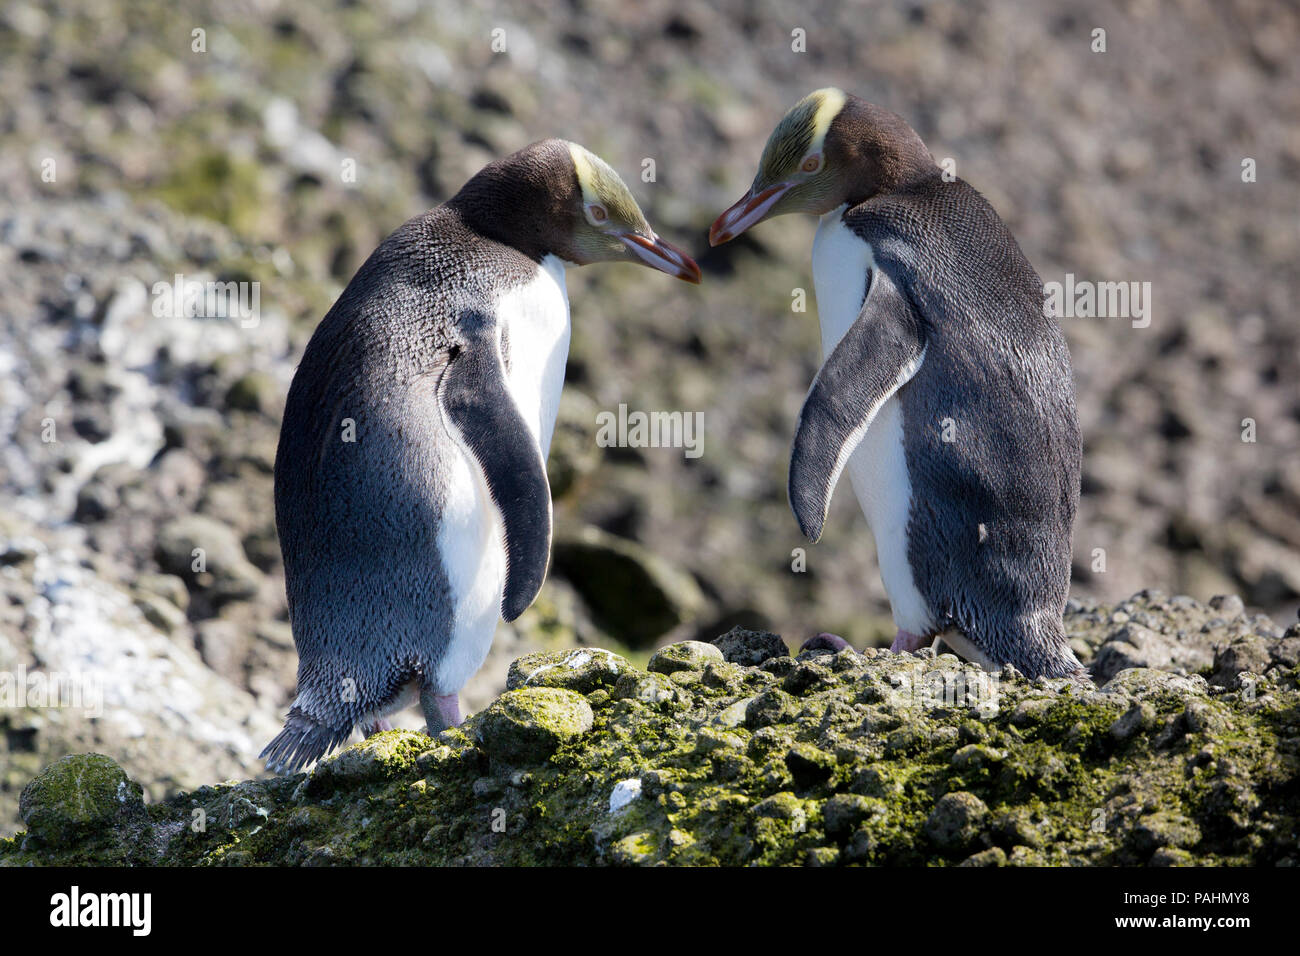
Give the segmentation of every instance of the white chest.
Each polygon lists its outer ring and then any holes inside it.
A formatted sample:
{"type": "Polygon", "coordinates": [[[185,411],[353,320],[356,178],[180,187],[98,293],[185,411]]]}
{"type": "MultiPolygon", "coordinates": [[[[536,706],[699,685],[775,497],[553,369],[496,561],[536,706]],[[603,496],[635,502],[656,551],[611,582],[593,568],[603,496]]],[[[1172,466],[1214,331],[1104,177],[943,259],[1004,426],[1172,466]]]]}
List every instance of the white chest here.
{"type": "Polygon", "coordinates": [[[557,256],[547,255],[532,282],[509,289],[498,301],[496,312],[509,352],[508,389],[538,444],[544,460],[548,454],[563,384],[570,339],[570,317],[563,262],[557,256]]]}
{"type": "MultiPolygon", "coordinates": [[[[439,546],[455,612],[449,643],[433,677],[437,693],[456,693],[483,664],[497,626],[506,570],[502,521],[478,467],[466,451],[454,456],[448,468],[439,534],[439,546]]],[[[509,350],[508,391],[539,448],[543,462],[549,451],[563,382],[570,337],[569,311],[562,260],[548,255],[532,282],[507,290],[496,303],[496,315],[509,350]]]]}
{"type": "Polygon", "coordinates": [[[872,249],[843,224],[842,217],[845,206],[841,206],[822,217],[814,239],[812,256],[814,281],[822,339],[823,358],[828,357],[843,336],[857,318],[864,300],[867,276],[873,264],[872,249]]]}
{"type": "MultiPolygon", "coordinates": [[[[931,629],[933,617],[914,583],[908,558],[907,528],[911,504],[911,485],[905,457],[902,408],[896,396],[892,396],[881,406],[861,443],[850,458],[845,469],[876,542],[878,561],[897,627],[921,635],[931,629]]],[[[861,312],[868,274],[874,263],[872,249],[842,223],[843,206],[822,217],[813,245],[813,270],[824,359],[828,357],[861,312]]]]}

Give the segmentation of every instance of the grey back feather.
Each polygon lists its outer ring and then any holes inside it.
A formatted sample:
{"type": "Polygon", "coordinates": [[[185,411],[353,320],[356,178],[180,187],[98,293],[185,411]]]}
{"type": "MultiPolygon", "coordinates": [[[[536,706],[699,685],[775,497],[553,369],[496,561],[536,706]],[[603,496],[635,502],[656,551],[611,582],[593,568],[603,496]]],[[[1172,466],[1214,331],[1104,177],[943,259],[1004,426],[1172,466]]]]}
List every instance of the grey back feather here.
{"type": "Polygon", "coordinates": [[[1042,282],[988,201],[963,181],[944,182],[937,172],[901,190],[863,203],[845,213],[845,223],[873,247],[877,267],[885,270],[923,316],[927,353],[922,369],[899,392],[912,494],[908,552],[916,584],[939,619],[957,626],[996,663],[1009,662],[1030,676],[1078,674],[1081,668],[1065,641],[1061,618],[1070,582],[1072,529],[1079,496],[1082,449],[1067,345],[1060,327],[1043,313],[1042,282]]]}
{"type": "Polygon", "coordinates": [[[291,623],[299,653],[298,700],[281,735],[264,751],[284,769],[298,769],[344,739],[361,718],[393,700],[407,683],[436,667],[449,638],[453,615],[446,570],[440,561],[436,541],[451,453],[456,453],[437,398],[438,378],[461,337],[454,317],[464,314],[491,315],[498,290],[492,282],[523,283],[536,274],[534,260],[467,227],[456,212],[443,206],[408,221],[385,240],[366,261],[314,332],[289,391],[275,465],[275,520],[284,557],[291,623]],[[344,441],[346,419],[355,428],[355,442],[344,441]]]}

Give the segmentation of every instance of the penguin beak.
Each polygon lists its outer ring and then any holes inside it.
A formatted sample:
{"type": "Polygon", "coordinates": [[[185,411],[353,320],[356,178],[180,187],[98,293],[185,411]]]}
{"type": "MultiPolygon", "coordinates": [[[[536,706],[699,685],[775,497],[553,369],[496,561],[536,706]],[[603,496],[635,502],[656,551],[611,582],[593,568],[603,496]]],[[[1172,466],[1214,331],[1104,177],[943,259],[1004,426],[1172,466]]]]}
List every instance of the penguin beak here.
{"type": "Polygon", "coordinates": [[[636,233],[621,233],[618,238],[642,261],[653,268],[685,281],[697,284],[702,280],[701,270],[694,260],[684,252],[657,236],[646,237],[636,233]]]}
{"type": "Polygon", "coordinates": [[[710,245],[715,247],[736,237],[763,219],[776,203],[794,184],[790,183],[780,183],[756,193],[752,191],[721,214],[712,225],[709,234],[710,245]]]}

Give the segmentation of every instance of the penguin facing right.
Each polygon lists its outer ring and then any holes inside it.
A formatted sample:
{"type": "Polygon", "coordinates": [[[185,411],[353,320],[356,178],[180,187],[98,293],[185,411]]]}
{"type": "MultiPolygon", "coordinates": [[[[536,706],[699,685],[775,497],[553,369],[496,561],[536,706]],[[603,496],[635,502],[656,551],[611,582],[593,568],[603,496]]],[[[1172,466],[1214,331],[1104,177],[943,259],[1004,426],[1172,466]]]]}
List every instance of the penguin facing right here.
{"type": "MultiPolygon", "coordinates": [[[[898,634],[891,649],[908,651],[941,640],[966,658],[992,670],[1009,663],[1027,676],[1087,678],[1065,637],[1062,620],[1070,580],[1072,531],[1079,493],[1082,450],[1067,344],[1058,324],[1044,314],[1043,284],[992,207],[977,191],[959,179],[947,182],[918,135],[897,114],[830,87],[812,93],[789,111],[770,136],[750,192],[718,217],[709,234],[715,246],[774,216],[803,211],[821,216],[812,252],[824,360],[800,413],[791,455],[788,496],[800,528],[814,542],[822,533],[834,487],[845,467],[873,535],[898,634]]],[[[805,646],[845,647],[843,639],[823,633],[805,646]]]]}
{"type": "Polygon", "coordinates": [[[299,656],[298,688],[283,729],[260,754],[274,771],[295,772],[345,741],[358,724],[366,734],[389,728],[386,715],[420,700],[430,735],[460,722],[457,693],[485,660],[499,617],[513,621],[532,603],[545,577],[550,556],[551,500],[545,465],[555,423],[569,345],[570,321],[564,267],[611,260],[637,262],[694,283],[702,277],[695,261],[656,235],[615,170],[579,145],[551,138],[483,167],[450,201],[403,224],[374,251],[315,330],[289,390],[275,464],[275,516],[284,559],[290,622],[299,656]]]}

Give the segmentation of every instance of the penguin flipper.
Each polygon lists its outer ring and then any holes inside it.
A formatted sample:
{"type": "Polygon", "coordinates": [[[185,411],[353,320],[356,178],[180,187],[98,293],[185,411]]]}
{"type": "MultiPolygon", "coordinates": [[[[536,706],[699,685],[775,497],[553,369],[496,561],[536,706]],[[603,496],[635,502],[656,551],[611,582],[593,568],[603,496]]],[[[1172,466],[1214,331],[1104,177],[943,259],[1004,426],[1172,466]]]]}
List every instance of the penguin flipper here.
{"type": "Polygon", "coordinates": [[[540,449],[509,392],[494,323],[488,318],[465,316],[460,325],[467,332],[450,357],[439,381],[438,398],[453,431],[477,462],[503,522],[507,565],[501,613],[505,621],[513,621],[532,603],[542,586],[549,564],[552,520],[552,509],[548,478],[540,449]]]}
{"type": "Polygon", "coordinates": [[[819,370],[802,407],[791,452],[788,488],[790,505],[804,535],[815,542],[820,538],[835,486],[847,462],[885,402],[915,375],[924,360],[925,345],[921,319],[906,297],[883,270],[877,267],[870,272],[868,292],[859,315],[819,370]]]}

